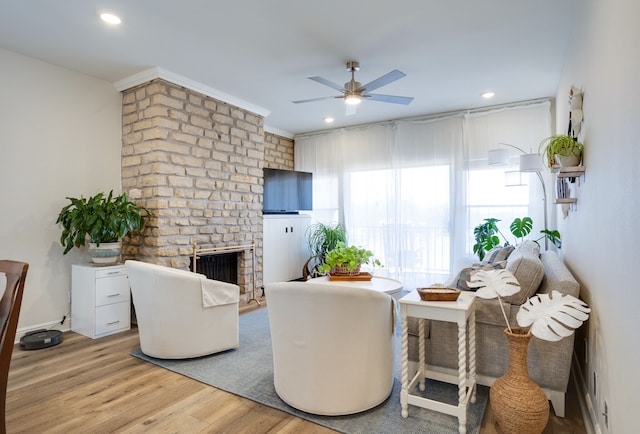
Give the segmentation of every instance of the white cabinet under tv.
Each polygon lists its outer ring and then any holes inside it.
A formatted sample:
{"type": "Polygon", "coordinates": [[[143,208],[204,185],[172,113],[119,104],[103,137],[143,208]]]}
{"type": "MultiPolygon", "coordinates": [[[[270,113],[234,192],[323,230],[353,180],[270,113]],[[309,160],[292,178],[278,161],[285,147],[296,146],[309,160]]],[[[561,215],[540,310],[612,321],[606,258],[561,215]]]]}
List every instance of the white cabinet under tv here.
{"type": "Polygon", "coordinates": [[[269,214],[263,216],[263,284],[275,282],[294,280],[302,277],[302,268],[309,256],[305,233],[310,224],[311,216],[304,214],[269,214]]]}

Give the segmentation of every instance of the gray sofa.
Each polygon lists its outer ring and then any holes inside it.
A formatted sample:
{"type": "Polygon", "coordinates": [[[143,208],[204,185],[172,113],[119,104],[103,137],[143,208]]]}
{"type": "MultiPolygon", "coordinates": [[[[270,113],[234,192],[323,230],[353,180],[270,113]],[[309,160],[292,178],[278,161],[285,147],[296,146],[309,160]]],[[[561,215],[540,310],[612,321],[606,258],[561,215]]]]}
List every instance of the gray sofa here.
{"type": "MultiPolygon", "coordinates": [[[[521,293],[502,301],[511,326],[517,326],[516,316],[520,305],[533,293],[549,293],[553,290],[579,297],[579,285],[555,251],[545,251],[540,254],[536,243],[526,242],[508,256],[506,267],[516,276],[522,287],[521,293]]],[[[573,352],[574,334],[557,342],[544,341],[534,337],[530,342],[528,353],[528,368],[531,377],[545,392],[552,403],[556,416],[564,417],[565,399],[573,352]]],[[[494,380],[505,373],[508,365],[509,350],[504,331],[506,324],[497,299],[488,300],[476,298],[476,363],[478,384],[490,386],[494,380]]],[[[427,368],[435,372],[453,373],[457,372],[457,328],[455,324],[429,320],[426,325],[426,358],[427,368]]],[[[409,317],[409,360],[415,363],[418,359],[418,335],[417,320],[409,317]]]]}

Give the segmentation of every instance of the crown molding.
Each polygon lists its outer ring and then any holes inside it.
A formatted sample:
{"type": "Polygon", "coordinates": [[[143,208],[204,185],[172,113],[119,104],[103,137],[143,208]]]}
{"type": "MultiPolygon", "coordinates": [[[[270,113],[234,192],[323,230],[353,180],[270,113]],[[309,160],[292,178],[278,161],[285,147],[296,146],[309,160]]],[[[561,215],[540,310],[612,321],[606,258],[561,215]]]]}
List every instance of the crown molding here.
{"type": "Polygon", "coordinates": [[[265,132],[266,132],[286,138],[290,139],[294,139],[294,135],[292,133],[270,126],[265,124],[264,127],[265,132]]]}
{"type": "Polygon", "coordinates": [[[159,67],[153,67],[117,81],[113,83],[116,89],[121,92],[149,81],[159,78],[195,91],[253,113],[265,117],[270,114],[270,110],[266,109],[208,86],[159,67]]]}

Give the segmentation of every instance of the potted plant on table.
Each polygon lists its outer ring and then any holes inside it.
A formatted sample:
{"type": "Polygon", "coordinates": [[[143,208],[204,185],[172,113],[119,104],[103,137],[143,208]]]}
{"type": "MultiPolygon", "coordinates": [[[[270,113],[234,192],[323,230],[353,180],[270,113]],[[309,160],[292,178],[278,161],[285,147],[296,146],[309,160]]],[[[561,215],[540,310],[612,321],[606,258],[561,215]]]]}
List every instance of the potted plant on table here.
{"type": "Polygon", "coordinates": [[[500,298],[516,294],[520,291],[519,283],[510,271],[502,269],[477,271],[468,283],[469,288],[478,288],[475,296],[486,299],[497,298],[507,326],[504,332],[509,342],[509,365],[506,373],[494,382],[490,390],[490,405],[498,423],[504,432],[531,433],[541,433],[547,424],[549,412],[549,403],[543,390],[529,377],[527,365],[527,354],[529,342],[533,336],[543,340],[555,342],[569,336],[588,319],[590,310],[584,302],[572,296],[553,290],[551,294],[538,294],[530,298],[520,306],[516,318],[519,328],[511,327],[500,298]]]}
{"type": "Polygon", "coordinates": [[[318,267],[323,263],[328,252],[336,248],[338,242],[342,242],[346,244],[347,240],[347,232],[345,227],[340,223],[326,224],[319,222],[310,226],[306,231],[308,247],[311,255],[303,267],[303,276],[306,280],[309,276],[316,277],[319,273],[318,267]]]}
{"type": "Polygon", "coordinates": [[[67,254],[73,247],[79,247],[89,243],[89,255],[94,263],[107,264],[117,262],[121,252],[121,239],[127,235],[141,230],[151,217],[148,210],[135,204],[128,199],[125,192],[115,197],[112,190],[108,195],[101,193],[88,198],[82,197],[78,198],[66,197],[71,202],[61,209],[55,224],[61,224],[63,228],[60,241],[64,248],[63,254],[67,254]]]}
{"type": "Polygon", "coordinates": [[[339,241],[334,249],[327,253],[323,264],[319,266],[319,271],[323,273],[332,273],[338,275],[356,275],[360,274],[360,269],[361,265],[369,264],[380,267],[383,266],[378,259],[374,259],[371,251],[361,247],[353,246],[346,246],[345,242],[339,241]]]}
{"type": "Polygon", "coordinates": [[[558,134],[546,138],[540,143],[538,152],[543,155],[546,166],[550,169],[554,169],[558,164],[564,167],[575,166],[579,165],[584,151],[584,145],[568,134],[558,134]]]}

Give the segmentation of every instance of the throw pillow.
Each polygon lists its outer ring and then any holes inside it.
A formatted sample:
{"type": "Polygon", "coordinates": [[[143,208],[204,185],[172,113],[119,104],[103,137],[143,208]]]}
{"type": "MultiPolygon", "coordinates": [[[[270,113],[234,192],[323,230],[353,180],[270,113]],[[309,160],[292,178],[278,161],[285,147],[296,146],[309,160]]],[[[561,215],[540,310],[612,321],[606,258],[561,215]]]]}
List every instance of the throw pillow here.
{"type": "Polygon", "coordinates": [[[540,257],[539,249],[538,245],[532,242],[527,242],[519,246],[509,257],[506,268],[515,276],[521,287],[520,292],[509,297],[505,297],[504,301],[514,305],[521,305],[530,297],[535,295],[542,281],[544,273],[544,269],[540,257]]]}
{"type": "Polygon", "coordinates": [[[497,246],[490,250],[485,256],[483,262],[490,263],[496,263],[507,260],[510,255],[515,249],[513,246],[509,245],[507,246],[497,246]]]}
{"type": "Polygon", "coordinates": [[[467,283],[470,281],[473,275],[476,271],[481,270],[503,269],[506,265],[506,261],[499,261],[501,262],[491,263],[486,262],[476,263],[471,267],[463,268],[454,279],[453,283],[457,289],[467,291],[472,291],[476,292],[477,288],[469,288],[467,283]]]}

